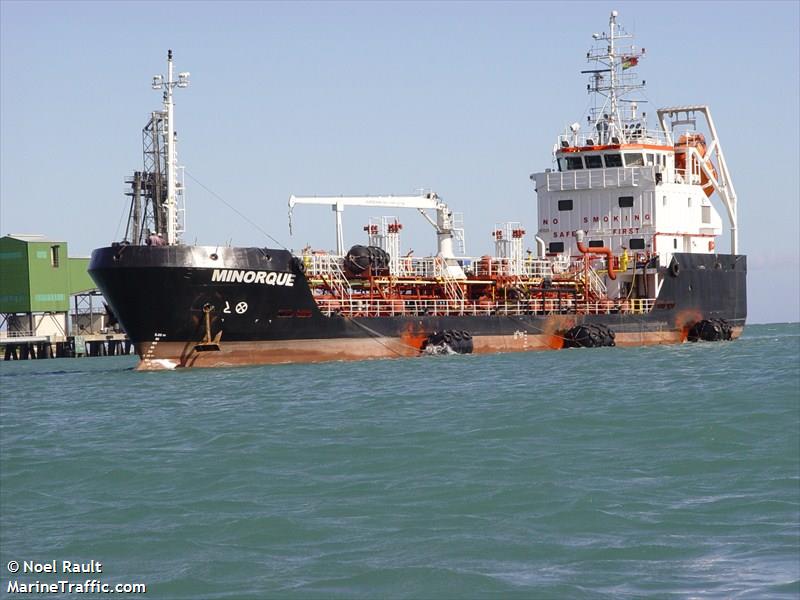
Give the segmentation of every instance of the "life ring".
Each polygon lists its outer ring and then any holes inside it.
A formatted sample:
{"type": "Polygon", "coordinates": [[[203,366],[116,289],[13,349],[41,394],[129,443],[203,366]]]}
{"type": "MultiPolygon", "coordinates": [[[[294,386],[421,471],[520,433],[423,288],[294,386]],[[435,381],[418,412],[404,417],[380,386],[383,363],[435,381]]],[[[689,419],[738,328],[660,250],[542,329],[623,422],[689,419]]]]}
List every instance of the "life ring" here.
{"type": "Polygon", "coordinates": [[[678,276],[680,272],[680,265],[677,261],[673,261],[669,268],[670,272],[670,274],[674,277],[678,277],[678,276]]]}

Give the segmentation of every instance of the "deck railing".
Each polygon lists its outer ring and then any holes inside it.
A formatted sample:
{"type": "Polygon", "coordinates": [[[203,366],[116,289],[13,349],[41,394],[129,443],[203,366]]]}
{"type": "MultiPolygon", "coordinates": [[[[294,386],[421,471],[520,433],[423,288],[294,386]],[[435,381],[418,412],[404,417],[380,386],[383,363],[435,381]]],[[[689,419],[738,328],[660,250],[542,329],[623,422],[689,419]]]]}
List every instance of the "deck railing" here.
{"type": "Polygon", "coordinates": [[[551,191],[614,188],[639,186],[643,175],[647,174],[648,179],[654,182],[654,167],[626,167],[599,169],[587,169],[545,173],[536,174],[537,189],[551,191]]]}
{"type": "Polygon", "coordinates": [[[21,330],[23,329],[17,329],[13,330],[8,330],[0,331],[0,338],[36,337],[37,333],[33,330],[29,329],[21,330]]]}
{"type": "Polygon", "coordinates": [[[634,299],[615,301],[585,302],[571,298],[554,298],[521,300],[510,302],[497,302],[458,300],[364,299],[351,298],[343,299],[320,298],[316,300],[320,311],[327,316],[338,314],[349,317],[408,316],[459,316],[500,315],[509,316],[564,314],[644,314],[652,311],[656,299],[634,299]]]}
{"type": "MultiPolygon", "coordinates": [[[[460,257],[456,258],[466,274],[478,277],[511,276],[522,276],[542,278],[553,275],[553,263],[547,259],[525,258],[521,260],[485,256],[483,257],[460,257]]],[[[344,287],[349,287],[349,283],[343,272],[344,257],[333,254],[315,253],[301,256],[307,277],[323,279],[328,282],[334,280],[344,287]]],[[[397,271],[390,274],[396,277],[431,279],[442,278],[456,280],[444,272],[446,268],[441,257],[400,257],[397,262],[397,271]]]]}
{"type": "MultiPolygon", "coordinates": [[[[563,134],[558,136],[557,143],[558,147],[562,147],[565,141],[568,146],[579,147],[589,147],[607,144],[619,144],[619,140],[612,140],[610,135],[601,136],[600,132],[588,132],[579,134],[563,134]]],[[[625,144],[638,144],[659,145],[664,146],[668,144],[666,136],[661,129],[631,128],[626,134],[625,144]]]]}

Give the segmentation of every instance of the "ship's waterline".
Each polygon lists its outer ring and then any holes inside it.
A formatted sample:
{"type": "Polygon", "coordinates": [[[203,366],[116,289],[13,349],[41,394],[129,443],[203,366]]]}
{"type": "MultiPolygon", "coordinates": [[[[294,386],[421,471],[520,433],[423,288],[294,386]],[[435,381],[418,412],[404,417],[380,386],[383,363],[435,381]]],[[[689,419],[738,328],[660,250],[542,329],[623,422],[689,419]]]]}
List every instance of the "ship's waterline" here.
{"type": "MultiPolygon", "coordinates": [[[[415,336],[393,337],[356,338],[261,341],[221,342],[210,350],[198,350],[198,344],[181,342],[159,342],[154,350],[152,343],[139,343],[136,348],[137,353],[144,358],[137,366],[137,370],[169,370],[185,367],[220,367],[265,364],[304,363],[421,357],[421,348],[415,336]]],[[[529,333],[522,328],[509,335],[483,336],[472,337],[474,348],[472,352],[476,354],[557,350],[564,350],[564,337],[558,334],[529,333]]],[[[615,334],[616,346],[626,347],[679,344],[686,341],[686,329],[615,334]]],[[[744,327],[734,327],[731,339],[739,339],[744,327]]]]}

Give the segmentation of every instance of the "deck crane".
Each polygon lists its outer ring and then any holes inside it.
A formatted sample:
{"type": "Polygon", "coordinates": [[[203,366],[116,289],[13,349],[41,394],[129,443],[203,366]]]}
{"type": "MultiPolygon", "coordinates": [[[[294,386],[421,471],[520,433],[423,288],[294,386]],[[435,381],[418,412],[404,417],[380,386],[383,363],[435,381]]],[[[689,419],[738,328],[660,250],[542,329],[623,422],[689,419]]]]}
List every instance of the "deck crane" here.
{"type": "Polygon", "coordinates": [[[345,206],[392,208],[404,208],[417,209],[430,224],[435,228],[437,235],[437,253],[451,264],[448,259],[454,259],[453,241],[454,235],[453,214],[448,207],[435,192],[428,192],[417,195],[338,196],[290,196],[289,203],[289,226],[291,234],[293,209],[297,204],[330,205],[335,214],[336,232],[336,249],[337,255],[341,256],[345,254],[342,226],[342,215],[345,206]],[[433,210],[437,213],[435,221],[427,214],[425,210],[433,210]]]}

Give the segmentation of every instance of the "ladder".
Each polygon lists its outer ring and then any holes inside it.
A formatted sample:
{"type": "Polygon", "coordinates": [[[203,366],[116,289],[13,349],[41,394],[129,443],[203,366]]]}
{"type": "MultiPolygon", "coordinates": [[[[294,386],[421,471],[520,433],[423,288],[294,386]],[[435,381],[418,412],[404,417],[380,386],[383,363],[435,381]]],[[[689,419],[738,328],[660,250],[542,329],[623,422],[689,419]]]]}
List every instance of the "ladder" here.
{"type": "Polygon", "coordinates": [[[463,219],[463,213],[459,212],[452,213],[453,225],[452,231],[454,240],[456,244],[456,252],[462,256],[466,253],[464,224],[463,219]]]}
{"type": "Polygon", "coordinates": [[[352,288],[349,281],[341,268],[341,264],[342,258],[337,256],[331,256],[326,269],[320,273],[322,277],[332,290],[335,295],[342,298],[352,296],[352,288]]]}
{"type": "Polygon", "coordinates": [[[584,271],[584,275],[583,282],[588,286],[589,295],[594,297],[596,299],[601,299],[607,297],[607,287],[604,281],[590,265],[587,270],[584,271]]]}
{"type": "Polygon", "coordinates": [[[463,310],[465,297],[463,288],[458,281],[450,275],[446,259],[438,255],[435,259],[435,276],[440,279],[444,288],[446,298],[453,301],[457,307],[463,310]]]}

